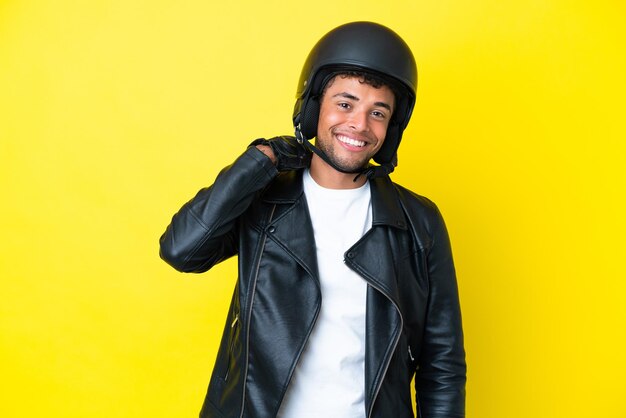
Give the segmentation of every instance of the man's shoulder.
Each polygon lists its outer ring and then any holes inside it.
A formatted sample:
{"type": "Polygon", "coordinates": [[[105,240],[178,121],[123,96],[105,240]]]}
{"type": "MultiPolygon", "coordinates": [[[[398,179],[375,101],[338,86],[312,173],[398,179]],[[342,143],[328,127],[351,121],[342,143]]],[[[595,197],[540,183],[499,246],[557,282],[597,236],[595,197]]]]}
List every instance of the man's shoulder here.
{"type": "Polygon", "coordinates": [[[302,170],[293,170],[291,171],[284,171],[279,173],[264,190],[261,197],[264,201],[276,203],[289,203],[293,202],[299,198],[303,191],[302,178],[302,170]]]}
{"type": "Polygon", "coordinates": [[[445,223],[438,207],[432,200],[422,195],[418,194],[403,186],[393,182],[393,186],[397,192],[398,198],[409,224],[412,229],[414,234],[420,235],[424,246],[430,246],[437,231],[445,230],[445,223]]]}
{"type": "Polygon", "coordinates": [[[398,196],[405,210],[415,214],[430,215],[430,216],[438,214],[439,210],[436,204],[432,200],[425,196],[419,194],[395,182],[392,182],[393,187],[396,189],[398,196]]]}

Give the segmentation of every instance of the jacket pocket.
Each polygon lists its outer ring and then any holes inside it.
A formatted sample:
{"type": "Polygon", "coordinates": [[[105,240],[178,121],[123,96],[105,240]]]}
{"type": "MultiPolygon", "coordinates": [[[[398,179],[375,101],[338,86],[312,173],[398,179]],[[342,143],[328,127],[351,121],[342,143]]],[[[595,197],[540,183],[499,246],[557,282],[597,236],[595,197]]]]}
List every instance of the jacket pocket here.
{"type": "Polygon", "coordinates": [[[222,377],[224,381],[227,381],[231,370],[233,365],[234,350],[234,346],[237,338],[238,338],[239,328],[240,327],[239,312],[236,312],[230,326],[230,330],[228,342],[228,358],[226,372],[224,376],[222,377]]]}

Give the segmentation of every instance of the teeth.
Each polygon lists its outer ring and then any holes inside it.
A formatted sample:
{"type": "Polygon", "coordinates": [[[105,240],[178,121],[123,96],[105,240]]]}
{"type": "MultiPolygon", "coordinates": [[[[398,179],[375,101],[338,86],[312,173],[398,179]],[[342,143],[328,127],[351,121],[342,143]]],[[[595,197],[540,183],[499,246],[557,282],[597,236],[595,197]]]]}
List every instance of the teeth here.
{"type": "Polygon", "coordinates": [[[357,140],[344,136],[337,136],[338,140],[339,140],[344,143],[354,146],[361,147],[365,146],[366,142],[357,140]]]}

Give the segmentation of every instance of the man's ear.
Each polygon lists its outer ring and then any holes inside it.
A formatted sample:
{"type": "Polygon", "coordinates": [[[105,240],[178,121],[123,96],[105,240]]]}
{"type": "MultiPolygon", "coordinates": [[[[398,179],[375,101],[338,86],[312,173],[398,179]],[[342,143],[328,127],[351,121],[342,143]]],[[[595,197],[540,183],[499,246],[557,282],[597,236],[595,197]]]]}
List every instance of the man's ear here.
{"type": "Polygon", "coordinates": [[[316,137],[317,133],[317,127],[319,118],[320,106],[320,97],[316,96],[317,97],[312,97],[304,102],[300,117],[301,131],[303,135],[306,139],[310,139],[316,137]]]}

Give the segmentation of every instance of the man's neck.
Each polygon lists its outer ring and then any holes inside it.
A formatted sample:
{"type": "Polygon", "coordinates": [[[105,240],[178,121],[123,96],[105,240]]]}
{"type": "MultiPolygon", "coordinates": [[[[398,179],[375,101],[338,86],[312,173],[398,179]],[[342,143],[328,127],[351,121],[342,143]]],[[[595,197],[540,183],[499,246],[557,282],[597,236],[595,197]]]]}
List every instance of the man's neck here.
{"type": "Polygon", "coordinates": [[[367,180],[367,176],[360,176],[355,183],[354,179],[358,173],[343,173],[334,169],[318,156],[313,154],[310,167],[311,176],[318,185],[330,189],[353,189],[363,186],[367,180]]]}

